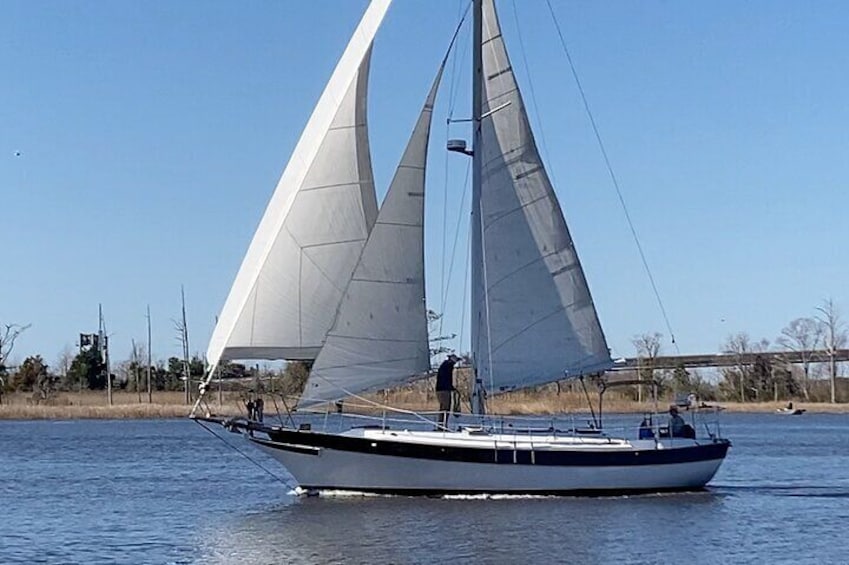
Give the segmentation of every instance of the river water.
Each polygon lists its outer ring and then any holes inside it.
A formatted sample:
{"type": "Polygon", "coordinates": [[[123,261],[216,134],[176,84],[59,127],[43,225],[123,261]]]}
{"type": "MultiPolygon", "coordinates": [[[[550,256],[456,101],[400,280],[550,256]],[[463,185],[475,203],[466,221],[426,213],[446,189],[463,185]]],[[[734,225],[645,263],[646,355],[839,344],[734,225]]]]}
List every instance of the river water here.
{"type": "Polygon", "coordinates": [[[729,456],[706,492],[597,498],[539,497],[428,498],[344,496],[311,498],[294,495],[283,468],[240,441],[245,454],[276,475],[276,479],[191,421],[51,421],[0,422],[0,563],[181,563],[244,564],[301,563],[684,563],[849,563],[849,416],[807,414],[800,416],[730,414],[723,416],[723,433],[734,441],[729,456]]]}

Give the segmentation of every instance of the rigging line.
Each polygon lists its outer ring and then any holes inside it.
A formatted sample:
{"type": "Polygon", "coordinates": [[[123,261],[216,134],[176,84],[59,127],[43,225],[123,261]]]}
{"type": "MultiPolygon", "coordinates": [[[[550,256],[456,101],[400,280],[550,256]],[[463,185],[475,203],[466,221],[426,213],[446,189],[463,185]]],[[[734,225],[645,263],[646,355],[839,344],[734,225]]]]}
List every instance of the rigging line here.
{"type": "MultiPolygon", "coordinates": [[[[451,73],[451,81],[449,84],[449,124],[454,113],[454,109],[456,102],[456,88],[458,85],[456,67],[458,58],[454,50],[453,55],[451,73]]],[[[457,30],[455,33],[455,38],[458,35],[472,5],[472,1],[466,2],[466,7],[462,14],[457,30]]],[[[468,42],[463,42],[463,50],[460,55],[461,59],[465,57],[466,51],[468,46],[468,42]]],[[[458,16],[460,16],[460,9],[462,6],[462,1],[458,6],[458,16]]]]}
{"type": "MultiPolygon", "coordinates": [[[[441,241],[442,247],[441,252],[440,281],[440,310],[444,314],[446,295],[445,289],[446,267],[445,251],[447,235],[447,218],[449,185],[449,151],[443,151],[444,155],[444,182],[443,193],[442,228],[441,241]]],[[[450,120],[446,122],[446,141],[450,136],[450,120]]],[[[442,317],[439,318],[439,333],[441,336],[442,330],[442,317]]]]}
{"type": "Polygon", "coordinates": [[[490,390],[494,390],[493,362],[492,361],[492,336],[490,314],[490,307],[488,277],[487,254],[487,249],[484,230],[483,200],[481,198],[478,203],[478,211],[479,217],[482,266],[484,298],[484,302],[486,321],[487,350],[488,360],[487,370],[489,378],[490,390]]]}
{"type": "MultiPolygon", "coordinates": [[[[447,223],[449,188],[449,152],[444,150],[444,175],[442,223],[440,281],[440,303],[439,308],[444,314],[447,291],[445,290],[446,284],[446,265],[445,261],[446,255],[447,223]]],[[[463,3],[461,1],[458,5],[458,12],[459,22],[456,28],[449,47],[449,52],[452,59],[450,74],[452,78],[449,82],[449,115],[446,121],[445,136],[447,141],[450,137],[450,126],[456,100],[456,93],[455,88],[457,75],[456,71],[457,61],[457,50],[453,48],[464,24],[472,2],[466,2],[466,9],[461,12],[463,3]]],[[[438,334],[442,335],[443,325],[443,316],[439,317],[438,334]]]]}
{"type": "Polygon", "coordinates": [[[470,259],[471,245],[471,223],[470,223],[467,243],[466,248],[465,271],[461,311],[461,324],[458,342],[457,343],[457,350],[462,351],[465,326],[468,285],[469,274],[471,265],[470,259]]]}
{"type": "Polygon", "coordinates": [[[195,420],[200,426],[229,447],[241,455],[250,462],[287,487],[293,490],[295,489],[297,485],[293,485],[271,471],[250,456],[242,450],[227,441],[209,428],[200,420],[195,420]]]}
{"type": "MultiPolygon", "coordinates": [[[[425,417],[420,413],[415,411],[393,407],[385,404],[380,403],[351,392],[335,383],[318,374],[314,374],[317,378],[342,392],[347,396],[354,398],[372,406],[382,408],[391,412],[395,412],[414,416],[420,420],[429,424],[434,423],[425,417]]],[[[301,400],[311,400],[316,403],[332,402],[327,400],[312,399],[308,397],[302,397],[301,400]]],[[[427,376],[422,376],[422,378],[427,378],[427,376]]]]}
{"type": "MultiPolygon", "coordinates": [[[[470,172],[471,168],[471,160],[467,160],[467,164],[462,195],[460,201],[460,208],[454,233],[451,257],[448,268],[448,275],[442,290],[442,299],[443,311],[447,302],[448,294],[448,290],[450,286],[455,263],[457,246],[459,238],[459,234],[464,214],[462,213],[465,207],[466,196],[468,192],[470,172]]],[[[439,334],[442,335],[442,321],[444,318],[444,310],[443,315],[440,319],[439,334]]]]}
{"type": "Polygon", "coordinates": [[[563,34],[550,0],[545,0],[558,34],[560,42],[579,92],[585,110],[587,114],[606,167],[615,189],[631,233],[634,240],[657,302],[663,317],[667,330],[670,334],[671,340],[678,353],[680,352],[671,324],[634,225],[626,204],[616,176],[604,145],[598,128],[569,51],[563,34]]]}
{"type": "Polygon", "coordinates": [[[557,187],[556,175],[554,174],[553,163],[550,159],[544,132],[543,124],[536,98],[529,64],[527,58],[516,5],[516,0],[512,0],[512,5],[517,34],[518,41],[527,79],[533,107],[534,113],[536,117],[536,124],[539,131],[545,160],[549,165],[551,179],[553,184],[557,187]]]}

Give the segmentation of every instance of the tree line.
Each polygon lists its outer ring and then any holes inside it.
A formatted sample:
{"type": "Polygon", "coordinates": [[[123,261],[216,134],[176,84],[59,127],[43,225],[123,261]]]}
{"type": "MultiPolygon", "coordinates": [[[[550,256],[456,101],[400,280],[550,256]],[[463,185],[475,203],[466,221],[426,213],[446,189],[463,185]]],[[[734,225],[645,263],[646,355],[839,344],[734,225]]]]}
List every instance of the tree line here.
{"type": "MultiPolygon", "coordinates": [[[[148,372],[150,376],[150,390],[155,392],[184,390],[186,373],[189,377],[193,396],[196,392],[196,386],[206,375],[206,363],[200,356],[195,355],[188,360],[188,367],[184,360],[175,356],[153,362],[150,366],[139,360],[147,358],[143,348],[135,346],[130,358],[111,366],[108,377],[105,359],[97,347],[81,347],[75,355],[69,349],[61,354],[55,366],[49,366],[41,355],[33,355],[26,358],[16,367],[9,366],[9,361],[17,339],[29,326],[9,324],[0,326],[0,402],[4,393],[21,392],[32,393],[36,401],[47,401],[57,392],[103,391],[107,388],[107,378],[111,379],[113,390],[142,393],[148,390],[148,372]]],[[[223,362],[216,377],[229,382],[249,380],[256,391],[267,388],[290,394],[300,390],[308,377],[308,367],[302,363],[290,363],[282,370],[251,368],[241,363],[223,362]]]]}
{"type": "MultiPolygon", "coordinates": [[[[641,362],[638,374],[644,380],[656,380],[660,385],[662,393],[694,393],[704,400],[751,402],[796,398],[812,401],[828,401],[849,400],[849,383],[839,383],[839,368],[831,353],[847,347],[847,326],[833,300],[825,300],[810,317],[795,318],[783,328],[773,344],[767,339],[754,340],[745,331],[730,335],[719,347],[724,354],[740,355],[740,362],[720,369],[717,377],[708,378],[697,371],[679,367],[671,371],[653,368],[653,360],[662,354],[662,333],[648,333],[633,337],[632,341],[641,362]],[[781,351],[792,352],[802,359],[800,364],[790,364],[781,360],[781,351]],[[825,356],[817,356],[817,351],[826,352],[825,356]]],[[[18,367],[10,367],[8,363],[17,339],[29,326],[17,324],[0,324],[0,394],[12,392],[32,392],[37,399],[46,400],[54,393],[64,391],[104,390],[110,378],[113,389],[139,393],[148,390],[147,378],[150,373],[150,391],[178,391],[184,389],[187,374],[192,385],[205,377],[206,364],[197,354],[186,361],[175,356],[148,366],[138,360],[147,357],[136,345],[130,359],[117,363],[107,378],[105,361],[96,347],[82,348],[75,355],[66,349],[55,366],[50,368],[41,355],[28,356],[18,367]]],[[[302,389],[310,369],[304,363],[290,363],[281,371],[248,367],[242,364],[229,362],[219,366],[220,378],[224,380],[254,379],[254,388],[269,388],[285,394],[297,394],[302,389]]],[[[432,346],[431,354],[443,352],[440,336],[432,346]]],[[[643,387],[635,387],[635,400],[644,400],[643,387]]],[[[429,324],[435,325],[440,317],[429,312],[429,324]]],[[[190,396],[197,390],[190,385],[190,396]]]]}
{"type": "Polygon", "coordinates": [[[754,340],[746,331],[730,335],[720,346],[720,352],[738,357],[738,361],[730,366],[720,368],[715,378],[708,378],[696,371],[679,367],[673,370],[659,370],[652,368],[653,360],[661,354],[662,333],[649,333],[636,336],[631,340],[641,361],[640,378],[658,380],[662,387],[676,393],[693,393],[705,400],[749,402],[772,401],[799,398],[808,401],[828,401],[832,403],[849,400],[849,384],[841,377],[835,353],[848,346],[847,326],[833,300],[828,299],[815,309],[812,316],[796,318],[785,326],[773,343],[766,339],[754,340]],[[801,363],[790,363],[781,353],[792,352],[801,363]]]}

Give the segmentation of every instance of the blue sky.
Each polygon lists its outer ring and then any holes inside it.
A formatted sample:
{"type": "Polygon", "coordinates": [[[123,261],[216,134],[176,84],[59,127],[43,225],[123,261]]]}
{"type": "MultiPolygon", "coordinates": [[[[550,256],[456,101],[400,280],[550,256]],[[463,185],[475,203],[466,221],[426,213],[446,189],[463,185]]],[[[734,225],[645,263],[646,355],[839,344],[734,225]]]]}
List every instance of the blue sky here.
{"type": "MultiPolygon", "coordinates": [[[[144,340],[146,304],[152,306],[155,358],[179,354],[172,318],[179,316],[180,284],[186,288],[192,351],[203,351],[238,266],[289,154],[367,2],[357,0],[210,2],[5,1],[0,6],[0,209],[2,244],[0,323],[32,323],[17,345],[15,359],[39,352],[52,364],[64,347],[74,347],[78,332],[96,331],[98,302],[103,304],[115,358],[129,357],[131,339],[144,340]]],[[[683,353],[712,352],[734,331],[773,339],[792,318],[810,315],[823,298],[832,297],[849,318],[849,222],[849,51],[844,47],[849,5],[839,1],[597,2],[552,0],[683,353]]],[[[498,4],[513,62],[614,354],[631,356],[633,335],[656,330],[666,335],[664,351],[674,353],[544,1],[506,0],[498,4]]],[[[382,197],[460,12],[460,0],[395,2],[378,36],[372,66],[369,119],[378,196],[382,197]]],[[[466,161],[443,151],[449,107],[457,118],[468,114],[468,47],[460,47],[462,57],[446,76],[434,123],[428,187],[428,290],[430,307],[446,311],[445,332],[469,333],[461,321],[466,231],[463,226],[447,304],[441,303],[442,236],[453,242],[456,222],[469,212],[461,198],[466,161]]]]}

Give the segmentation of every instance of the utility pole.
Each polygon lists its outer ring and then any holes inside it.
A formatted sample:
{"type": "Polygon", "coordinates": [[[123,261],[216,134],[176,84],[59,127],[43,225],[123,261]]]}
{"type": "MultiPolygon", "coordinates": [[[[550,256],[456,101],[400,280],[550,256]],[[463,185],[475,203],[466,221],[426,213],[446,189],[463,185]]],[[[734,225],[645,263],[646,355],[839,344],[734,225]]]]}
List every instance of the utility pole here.
{"type": "Polygon", "coordinates": [[[99,350],[101,355],[101,359],[105,366],[105,370],[107,393],[108,405],[113,406],[112,386],[110,368],[108,342],[108,338],[105,334],[105,325],[102,312],[102,304],[99,304],[99,329],[98,333],[99,345],[99,350]]]}
{"type": "Polygon", "coordinates": [[[137,348],[134,338],[131,341],[132,346],[133,368],[134,375],[135,381],[135,387],[137,394],[138,403],[140,404],[142,402],[139,377],[138,354],[137,348]]]}
{"type": "Polygon", "coordinates": [[[148,304],[147,309],[147,371],[146,369],[148,403],[152,404],[151,372],[151,363],[152,359],[151,348],[151,324],[150,307],[148,304]]]}
{"type": "MultiPolygon", "coordinates": [[[[94,334],[81,334],[79,336],[79,355],[82,355],[83,351],[87,351],[86,347],[90,349],[93,347],[100,351],[99,346],[99,337],[94,334]]],[[[84,375],[80,375],[80,378],[78,384],[79,404],[82,405],[82,397],[84,375]]]]}

